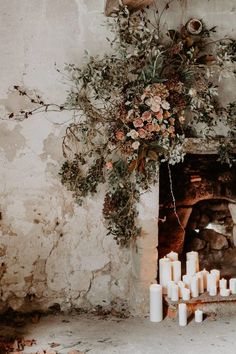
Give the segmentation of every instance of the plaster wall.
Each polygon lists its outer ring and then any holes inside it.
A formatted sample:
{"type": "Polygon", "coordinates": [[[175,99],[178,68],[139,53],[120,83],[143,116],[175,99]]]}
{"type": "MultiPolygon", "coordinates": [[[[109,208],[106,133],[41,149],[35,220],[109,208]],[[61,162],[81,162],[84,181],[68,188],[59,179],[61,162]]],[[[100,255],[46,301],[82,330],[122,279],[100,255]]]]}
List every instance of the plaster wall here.
{"type": "MultiPolygon", "coordinates": [[[[144,227],[142,236],[135,246],[128,249],[120,249],[106,233],[102,220],[103,187],[96,197],[86,199],[82,208],[75,204],[72,195],[61,185],[58,173],[63,160],[61,144],[65,128],[71,118],[70,114],[64,112],[60,114],[50,113],[39,114],[22,122],[8,121],[7,114],[25,104],[11,90],[14,84],[21,85],[42,95],[45,101],[60,103],[65,99],[68,82],[56,71],[55,64],[62,70],[64,63],[82,64],[85,48],[92,55],[109,50],[106,40],[107,30],[103,25],[105,18],[103,14],[104,0],[7,0],[0,0],[1,11],[0,16],[0,68],[1,72],[0,89],[0,249],[0,281],[1,289],[0,312],[10,307],[16,310],[46,309],[54,304],[59,304],[63,310],[73,307],[88,307],[116,303],[120,306],[125,305],[134,312],[147,312],[148,284],[155,280],[157,253],[158,185],[148,194],[144,195],[140,204],[140,222],[144,227]]],[[[192,16],[201,18],[212,26],[217,24],[220,33],[235,36],[235,0],[222,0],[177,1],[169,10],[168,16],[172,23],[186,22],[192,16]]],[[[231,99],[233,81],[224,88],[224,97],[231,99]]],[[[164,4],[164,0],[157,3],[164,4]]],[[[165,23],[167,17],[163,17],[165,23]]]]}

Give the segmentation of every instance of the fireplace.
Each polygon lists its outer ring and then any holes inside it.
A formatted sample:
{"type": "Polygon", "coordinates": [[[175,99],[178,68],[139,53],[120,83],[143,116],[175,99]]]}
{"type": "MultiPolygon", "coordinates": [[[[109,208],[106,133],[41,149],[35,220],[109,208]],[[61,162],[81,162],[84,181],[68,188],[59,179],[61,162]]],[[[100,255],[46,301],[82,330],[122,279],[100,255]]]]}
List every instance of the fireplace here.
{"type": "Polygon", "coordinates": [[[222,276],[228,278],[236,276],[236,222],[235,218],[236,210],[236,167],[230,167],[226,164],[221,164],[218,160],[218,154],[187,154],[184,162],[175,166],[162,165],[160,171],[160,198],[159,221],[159,245],[158,250],[160,259],[172,250],[179,253],[180,259],[184,261],[186,252],[194,250],[199,252],[200,268],[212,269],[215,268],[220,269],[222,276]]]}

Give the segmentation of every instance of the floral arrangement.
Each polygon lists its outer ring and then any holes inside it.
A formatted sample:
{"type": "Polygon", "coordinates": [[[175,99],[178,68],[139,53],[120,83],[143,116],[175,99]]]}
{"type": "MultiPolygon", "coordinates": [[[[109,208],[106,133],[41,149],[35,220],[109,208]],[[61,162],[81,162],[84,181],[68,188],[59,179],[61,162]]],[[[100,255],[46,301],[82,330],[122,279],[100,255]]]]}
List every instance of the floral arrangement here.
{"type": "MultiPolygon", "coordinates": [[[[235,102],[230,103],[227,107],[221,107],[217,99],[218,92],[217,79],[227,72],[234,72],[236,57],[236,41],[228,38],[221,40],[210,39],[215,35],[216,27],[209,29],[198,19],[191,19],[178,30],[169,30],[167,34],[161,33],[161,18],[164,11],[169,9],[169,2],[162,11],[156,10],[154,23],[150,18],[150,13],[143,11],[131,14],[127,8],[122,6],[119,12],[108,22],[113,37],[109,39],[113,52],[100,57],[88,57],[85,65],[79,68],[72,64],[65,65],[73,86],[65,103],[58,106],[45,104],[40,97],[33,98],[36,107],[34,111],[49,110],[74,110],[78,115],[78,119],[68,126],[63,142],[63,150],[66,160],[61,169],[61,180],[74,195],[78,203],[82,203],[84,196],[97,193],[100,184],[105,183],[107,190],[105,195],[103,212],[109,234],[112,234],[119,244],[126,245],[140,234],[140,228],[137,222],[137,211],[136,207],[141,192],[149,189],[152,184],[156,183],[159,163],[166,160],[171,164],[183,161],[184,155],[183,143],[186,136],[193,136],[196,123],[201,122],[207,124],[209,136],[210,129],[222,118],[229,129],[229,138],[235,137],[235,102]]],[[[26,118],[33,112],[22,112],[26,118]]],[[[28,94],[16,86],[20,94],[28,94]]],[[[17,116],[12,113],[10,119],[17,116]]]]}

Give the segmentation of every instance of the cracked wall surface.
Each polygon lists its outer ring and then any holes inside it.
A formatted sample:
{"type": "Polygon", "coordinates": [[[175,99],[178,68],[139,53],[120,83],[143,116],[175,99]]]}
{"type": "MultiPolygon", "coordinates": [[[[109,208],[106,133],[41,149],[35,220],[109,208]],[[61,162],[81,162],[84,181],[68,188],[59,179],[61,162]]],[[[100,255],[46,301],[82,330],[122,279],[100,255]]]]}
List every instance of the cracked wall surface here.
{"type": "MultiPolygon", "coordinates": [[[[93,198],[87,198],[82,206],[76,205],[70,192],[61,185],[58,174],[63,159],[61,143],[66,126],[71,118],[70,113],[42,113],[22,122],[9,121],[6,117],[8,112],[27,107],[28,103],[15,95],[11,89],[14,85],[21,85],[29,90],[36,90],[46,101],[60,103],[65,99],[67,85],[54,66],[63,69],[65,63],[74,63],[79,65],[83,62],[84,50],[88,50],[92,55],[108,51],[107,30],[103,25],[105,18],[103,14],[104,0],[20,0],[1,1],[0,26],[1,31],[0,46],[0,66],[1,70],[0,93],[0,278],[1,293],[0,312],[10,307],[16,310],[27,311],[38,309],[46,310],[55,304],[59,304],[61,308],[102,306],[114,303],[121,305],[128,303],[129,308],[141,308],[146,310],[148,285],[155,280],[156,272],[157,250],[158,186],[142,199],[140,207],[140,222],[144,227],[142,236],[136,245],[130,249],[120,249],[112,238],[106,235],[102,217],[103,189],[93,198]]],[[[176,6],[170,9],[169,15],[173,23],[185,22],[193,15],[209,22],[209,26],[218,25],[223,34],[236,35],[232,28],[235,17],[235,5],[233,0],[222,1],[218,0],[192,2],[194,1],[178,1],[176,6]]],[[[225,94],[231,100],[232,87],[227,86],[225,94]]],[[[164,5],[165,1],[159,3],[164,5]]]]}

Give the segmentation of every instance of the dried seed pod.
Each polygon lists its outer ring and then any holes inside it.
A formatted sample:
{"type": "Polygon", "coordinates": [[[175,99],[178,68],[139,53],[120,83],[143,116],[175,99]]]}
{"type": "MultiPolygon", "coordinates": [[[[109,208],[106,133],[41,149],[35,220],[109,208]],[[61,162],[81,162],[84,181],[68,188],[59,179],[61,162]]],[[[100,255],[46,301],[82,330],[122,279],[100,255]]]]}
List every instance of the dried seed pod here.
{"type": "Polygon", "coordinates": [[[187,30],[190,34],[194,35],[198,35],[202,32],[203,28],[203,25],[201,21],[197,19],[191,19],[187,22],[186,27],[187,30]]]}

